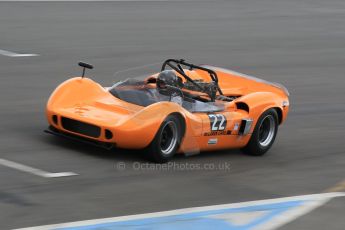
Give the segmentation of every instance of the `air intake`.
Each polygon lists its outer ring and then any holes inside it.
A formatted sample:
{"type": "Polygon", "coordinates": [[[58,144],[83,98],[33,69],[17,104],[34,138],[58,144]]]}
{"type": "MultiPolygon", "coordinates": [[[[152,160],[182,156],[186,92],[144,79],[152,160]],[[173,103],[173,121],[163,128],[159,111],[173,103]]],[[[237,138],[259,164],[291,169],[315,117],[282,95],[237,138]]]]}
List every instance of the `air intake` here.
{"type": "Polygon", "coordinates": [[[89,136],[94,138],[98,138],[99,137],[101,132],[101,128],[97,126],[86,123],[68,118],[62,116],[61,121],[63,128],[67,130],[72,132],[81,134],[87,136],[89,136]]]}

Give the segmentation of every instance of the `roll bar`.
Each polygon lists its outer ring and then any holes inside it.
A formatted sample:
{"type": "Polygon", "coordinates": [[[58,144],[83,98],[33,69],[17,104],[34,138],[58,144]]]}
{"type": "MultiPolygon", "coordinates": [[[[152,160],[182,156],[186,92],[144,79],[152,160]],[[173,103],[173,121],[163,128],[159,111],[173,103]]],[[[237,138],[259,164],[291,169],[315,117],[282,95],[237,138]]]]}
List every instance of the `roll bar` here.
{"type": "MultiPolygon", "coordinates": [[[[190,82],[202,91],[205,90],[187,75],[184,71],[182,67],[183,66],[188,67],[190,70],[197,69],[207,72],[217,88],[217,92],[218,91],[220,95],[223,95],[222,91],[219,86],[218,83],[218,78],[216,72],[210,69],[200,66],[192,64],[187,62],[183,59],[167,59],[163,64],[161,70],[162,71],[166,70],[166,66],[170,67],[181,75],[188,81],[190,82]]],[[[213,95],[209,95],[211,99],[213,99],[213,95]]]]}

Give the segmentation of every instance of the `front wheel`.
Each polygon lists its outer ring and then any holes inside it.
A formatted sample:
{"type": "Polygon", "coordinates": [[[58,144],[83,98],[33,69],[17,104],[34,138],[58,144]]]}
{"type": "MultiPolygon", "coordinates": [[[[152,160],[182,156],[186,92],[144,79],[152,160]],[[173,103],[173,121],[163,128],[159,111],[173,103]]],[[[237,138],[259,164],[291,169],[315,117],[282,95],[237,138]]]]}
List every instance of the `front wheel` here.
{"type": "Polygon", "coordinates": [[[182,139],[183,133],[183,125],[180,119],[175,115],[169,115],[163,122],[154,139],[151,143],[147,150],[149,158],[153,161],[157,163],[163,163],[167,162],[174,156],[180,145],[182,139]]]}
{"type": "Polygon", "coordinates": [[[264,112],[260,117],[256,125],[252,134],[251,138],[248,143],[242,150],[247,154],[256,156],[260,156],[265,154],[271,147],[272,146],[276,136],[278,129],[278,117],[277,113],[275,109],[269,109],[264,112]]]}

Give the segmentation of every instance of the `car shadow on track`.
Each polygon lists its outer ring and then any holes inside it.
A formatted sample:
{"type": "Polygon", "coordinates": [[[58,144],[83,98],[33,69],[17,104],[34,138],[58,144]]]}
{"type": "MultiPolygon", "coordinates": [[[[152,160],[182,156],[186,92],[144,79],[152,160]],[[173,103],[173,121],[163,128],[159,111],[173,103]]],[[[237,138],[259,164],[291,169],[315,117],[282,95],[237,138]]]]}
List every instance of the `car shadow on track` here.
{"type": "MultiPolygon", "coordinates": [[[[104,159],[108,159],[120,161],[133,162],[148,162],[145,150],[131,150],[115,148],[109,150],[94,146],[85,144],[62,138],[55,137],[47,135],[44,135],[40,140],[48,145],[56,146],[57,147],[75,151],[81,154],[104,159]]],[[[229,157],[233,160],[244,157],[244,154],[240,150],[236,149],[226,149],[228,150],[210,151],[202,152],[197,154],[191,155],[186,156],[185,154],[176,154],[173,160],[177,162],[182,161],[207,161],[216,159],[220,160],[225,157],[229,157]]]]}

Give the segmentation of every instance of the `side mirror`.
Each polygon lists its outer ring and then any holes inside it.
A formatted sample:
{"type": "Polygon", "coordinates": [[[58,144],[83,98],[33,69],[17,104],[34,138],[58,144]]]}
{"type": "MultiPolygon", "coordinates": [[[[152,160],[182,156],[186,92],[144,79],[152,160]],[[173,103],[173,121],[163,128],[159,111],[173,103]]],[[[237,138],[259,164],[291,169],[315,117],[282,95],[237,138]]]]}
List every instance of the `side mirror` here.
{"type": "Polygon", "coordinates": [[[89,69],[93,69],[93,66],[90,64],[82,62],[80,62],[77,64],[83,68],[82,77],[83,78],[85,74],[85,70],[86,68],[89,69]]]}
{"type": "Polygon", "coordinates": [[[93,66],[90,64],[82,62],[79,62],[78,65],[84,68],[91,69],[93,69],[93,66]]]}

